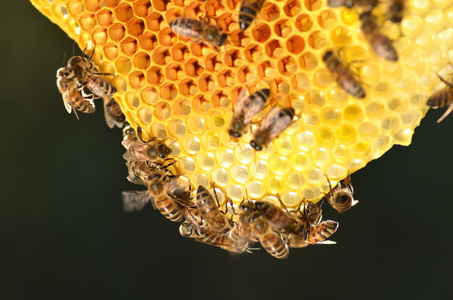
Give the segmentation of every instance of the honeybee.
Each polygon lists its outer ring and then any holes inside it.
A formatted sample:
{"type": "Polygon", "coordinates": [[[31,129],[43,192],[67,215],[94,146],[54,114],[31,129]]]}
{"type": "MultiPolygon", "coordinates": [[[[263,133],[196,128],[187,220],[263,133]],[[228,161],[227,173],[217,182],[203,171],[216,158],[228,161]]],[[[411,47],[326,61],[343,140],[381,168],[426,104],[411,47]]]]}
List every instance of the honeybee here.
{"type": "Polygon", "coordinates": [[[173,178],[178,177],[171,173],[168,169],[173,163],[168,164],[164,166],[162,165],[149,164],[143,161],[128,161],[126,164],[128,168],[129,175],[127,178],[131,183],[142,185],[148,185],[150,181],[157,180],[161,180],[166,182],[173,178]]]}
{"type": "Polygon", "coordinates": [[[260,126],[254,133],[254,138],[250,143],[251,147],[257,151],[261,151],[263,147],[267,146],[274,138],[278,137],[280,133],[287,129],[291,122],[294,116],[295,112],[293,108],[280,108],[276,106],[270,110],[264,118],[260,126]]]}
{"type": "Polygon", "coordinates": [[[74,56],[69,59],[67,66],[73,69],[76,76],[81,86],[86,86],[93,94],[97,98],[111,95],[118,92],[114,85],[107,80],[99,76],[105,76],[109,75],[113,76],[113,74],[107,73],[102,73],[97,71],[95,66],[92,62],[91,59],[94,53],[94,50],[92,54],[89,58],[87,58],[80,56],[74,56]]]}
{"type": "Polygon", "coordinates": [[[362,23],[361,28],[366,38],[370,44],[376,54],[381,57],[391,61],[398,61],[398,55],[396,51],[392,45],[392,41],[386,36],[379,32],[378,23],[376,17],[371,14],[371,10],[360,14],[360,19],[362,23]]]}
{"type": "MultiPolygon", "coordinates": [[[[133,127],[128,124],[123,128],[123,141],[122,143],[124,147],[124,141],[128,141],[125,143],[128,145],[131,143],[138,142],[139,140],[137,135],[133,127]]],[[[126,145],[125,148],[127,149],[126,145]]]]}
{"type": "Polygon", "coordinates": [[[115,125],[119,128],[123,128],[125,120],[125,116],[122,112],[119,103],[114,100],[111,96],[103,96],[104,110],[105,119],[107,124],[109,128],[113,128],[115,125]]]}
{"type": "Polygon", "coordinates": [[[200,212],[203,217],[210,225],[210,230],[220,233],[224,233],[230,229],[230,223],[228,219],[225,215],[222,215],[219,209],[218,203],[210,193],[204,186],[200,185],[197,190],[196,195],[196,204],[200,212]]]}
{"type": "Polygon", "coordinates": [[[260,212],[271,225],[275,229],[279,230],[282,229],[288,233],[295,233],[301,231],[302,224],[297,218],[293,218],[288,211],[285,211],[281,208],[268,202],[255,201],[256,210],[260,212]]]}
{"type": "Polygon", "coordinates": [[[270,254],[275,257],[279,259],[283,259],[288,257],[289,253],[289,248],[287,244],[279,233],[273,230],[269,225],[267,220],[261,215],[257,214],[255,219],[251,219],[251,226],[253,232],[259,240],[264,249],[270,254]]]}
{"type": "Polygon", "coordinates": [[[93,102],[94,98],[93,95],[86,95],[81,87],[80,88],[75,76],[73,70],[67,67],[64,67],[57,70],[57,86],[59,90],[62,95],[64,106],[69,114],[73,110],[78,120],[79,118],[77,113],[77,109],[78,110],[84,113],[92,113],[96,110],[93,102]]]}
{"type": "Polygon", "coordinates": [[[368,11],[372,10],[378,4],[378,0],[327,0],[327,5],[330,7],[334,8],[341,7],[343,6],[348,8],[357,7],[363,8],[368,11]]]}
{"type": "Polygon", "coordinates": [[[256,17],[263,4],[263,0],[242,0],[240,9],[239,14],[239,25],[241,30],[244,31],[250,26],[252,22],[256,17]]]}
{"type": "Polygon", "coordinates": [[[314,203],[310,201],[302,201],[301,203],[300,212],[302,216],[301,218],[307,220],[310,225],[318,224],[321,221],[322,217],[322,208],[323,200],[316,203],[314,203]]]}
{"type": "Polygon", "coordinates": [[[329,51],[324,54],[323,58],[324,64],[325,62],[327,68],[331,73],[335,80],[337,84],[347,92],[353,96],[359,98],[365,98],[365,92],[359,82],[355,79],[347,68],[342,62],[341,60],[334,55],[333,51],[329,51]]]}
{"type": "Polygon", "coordinates": [[[289,242],[290,246],[294,248],[298,248],[305,247],[312,244],[331,244],[336,242],[327,241],[328,238],[338,230],[339,223],[334,221],[328,220],[315,225],[310,225],[309,232],[307,236],[298,234],[291,234],[289,237],[289,242]]]}
{"type": "Polygon", "coordinates": [[[337,210],[338,213],[342,213],[346,211],[357,204],[359,201],[354,199],[353,196],[354,191],[351,183],[351,179],[349,173],[344,181],[345,188],[344,186],[343,189],[340,182],[333,190],[329,178],[326,176],[330,189],[329,194],[326,194],[326,198],[332,207],[337,210]]]}
{"type": "Polygon", "coordinates": [[[248,249],[248,244],[249,246],[250,241],[259,241],[254,238],[247,214],[239,214],[234,225],[227,234],[234,241],[238,252],[242,252],[248,249]]]}
{"type": "Polygon", "coordinates": [[[442,82],[443,81],[447,86],[431,95],[427,101],[427,105],[431,107],[444,107],[448,105],[447,109],[444,113],[437,121],[437,123],[439,123],[445,119],[453,110],[453,84],[452,84],[448,82],[440,76],[438,74],[438,76],[442,82]]]}
{"type": "Polygon", "coordinates": [[[250,123],[255,115],[261,110],[268,98],[270,93],[270,89],[261,89],[249,96],[247,94],[247,90],[243,89],[239,95],[237,102],[233,109],[233,116],[229,128],[228,132],[231,138],[239,138],[247,131],[247,127],[250,123]]]}
{"type": "Polygon", "coordinates": [[[193,39],[197,42],[202,41],[206,42],[214,46],[218,51],[218,48],[226,43],[227,39],[227,34],[223,33],[219,27],[209,24],[203,20],[197,20],[185,17],[177,17],[170,22],[170,26],[173,32],[182,36],[193,39]]]}
{"type": "Polygon", "coordinates": [[[183,207],[181,203],[172,198],[168,196],[167,191],[170,191],[179,185],[176,178],[171,179],[170,181],[166,181],[162,178],[163,179],[157,179],[149,184],[148,189],[150,195],[152,199],[152,203],[154,208],[159,210],[166,218],[173,222],[179,222],[184,219],[184,215],[182,211],[183,207]]]}
{"type": "Polygon", "coordinates": [[[404,10],[405,4],[405,0],[389,0],[388,3],[388,14],[390,15],[389,20],[394,23],[399,23],[402,21],[404,10]]]}

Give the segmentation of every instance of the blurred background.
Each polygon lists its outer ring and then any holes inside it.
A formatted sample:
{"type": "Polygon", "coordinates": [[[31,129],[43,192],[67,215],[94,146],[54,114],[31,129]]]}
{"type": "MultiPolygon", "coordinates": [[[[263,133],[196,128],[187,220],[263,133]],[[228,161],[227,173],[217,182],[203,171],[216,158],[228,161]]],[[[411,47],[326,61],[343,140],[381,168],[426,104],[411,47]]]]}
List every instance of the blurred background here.
{"type": "Polygon", "coordinates": [[[45,18],[27,1],[9,1],[10,8],[0,10],[0,25],[2,44],[0,48],[1,70],[0,76],[1,132],[0,263],[0,299],[88,299],[99,297],[106,299],[177,298],[272,298],[277,297],[357,299],[439,299],[453,296],[451,287],[453,260],[452,176],[453,114],[439,125],[435,122],[444,110],[430,111],[416,132],[411,147],[396,146],[381,158],[352,176],[356,197],[361,203],[341,216],[328,206],[324,205],[324,218],[340,221],[339,231],[332,237],[338,244],[291,250],[289,258],[281,262],[262,250],[236,257],[223,250],[179,237],[178,224],[169,222],[149,205],[141,212],[127,214],[122,211],[121,191],[142,189],[126,181],[127,171],[122,155],[125,151],[121,144],[121,130],[107,128],[99,101],[97,113],[91,115],[79,114],[80,120],[67,113],[55,83],[56,70],[72,55],[73,43],[60,29],[45,18]]]}

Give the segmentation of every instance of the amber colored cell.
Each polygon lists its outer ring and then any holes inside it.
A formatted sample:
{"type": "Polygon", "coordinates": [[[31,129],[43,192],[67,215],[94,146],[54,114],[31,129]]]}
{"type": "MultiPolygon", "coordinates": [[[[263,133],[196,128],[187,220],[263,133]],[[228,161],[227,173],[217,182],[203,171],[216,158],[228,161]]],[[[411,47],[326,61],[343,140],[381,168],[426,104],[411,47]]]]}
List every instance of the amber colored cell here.
{"type": "Polygon", "coordinates": [[[144,22],[140,19],[134,17],[129,21],[127,22],[126,26],[128,33],[129,34],[135,37],[138,37],[142,35],[145,29],[145,27],[144,22]]]}
{"type": "Polygon", "coordinates": [[[113,24],[114,20],[113,14],[109,9],[105,8],[96,14],[97,22],[101,25],[105,27],[108,27],[113,24]]]}
{"type": "Polygon", "coordinates": [[[191,111],[190,100],[186,98],[179,98],[173,101],[173,111],[176,116],[180,116],[183,117],[187,116],[190,112],[191,111]]]}
{"type": "Polygon", "coordinates": [[[130,58],[129,58],[125,56],[120,56],[116,61],[116,69],[120,75],[128,75],[131,70],[132,66],[130,58]]]}
{"type": "Polygon", "coordinates": [[[158,93],[156,89],[156,88],[147,86],[143,89],[141,93],[141,99],[146,103],[149,105],[152,105],[156,103],[158,99],[158,93]]]}
{"type": "Polygon", "coordinates": [[[116,7],[120,2],[122,0],[104,0],[105,5],[112,8],[116,7]]]}
{"type": "Polygon", "coordinates": [[[135,110],[136,109],[140,106],[140,100],[138,96],[137,96],[135,92],[131,92],[126,95],[126,102],[127,104],[130,108],[135,110]]]}
{"type": "Polygon", "coordinates": [[[236,83],[235,81],[236,77],[234,73],[230,70],[229,69],[222,71],[218,76],[218,82],[220,86],[224,87],[228,87],[232,86],[236,83]]]}
{"type": "Polygon", "coordinates": [[[158,65],[165,65],[171,60],[169,48],[165,47],[162,46],[157,48],[153,51],[152,60],[153,62],[158,65]]]}
{"type": "Polygon", "coordinates": [[[160,94],[161,98],[162,98],[166,100],[172,100],[177,97],[178,91],[176,87],[173,83],[164,83],[161,87],[160,94]]]}
{"type": "Polygon", "coordinates": [[[336,14],[331,10],[327,10],[322,12],[321,12],[318,17],[318,23],[321,27],[325,29],[329,29],[333,27],[337,22],[336,14]]]}
{"type": "Polygon", "coordinates": [[[197,86],[195,82],[191,79],[183,79],[179,84],[179,92],[184,96],[193,96],[197,94],[197,86]]]}
{"type": "Polygon", "coordinates": [[[149,32],[145,32],[144,34],[140,36],[138,40],[139,46],[145,50],[150,51],[154,49],[157,45],[157,38],[153,33],[149,32]]]}
{"type": "Polygon", "coordinates": [[[140,71],[133,71],[129,76],[129,80],[130,84],[133,89],[138,89],[142,88],[145,84],[145,78],[144,74],[140,71]]]}
{"type": "Polygon", "coordinates": [[[174,60],[180,62],[186,61],[190,55],[190,53],[189,49],[185,43],[179,43],[172,47],[171,53],[173,61],[174,60]]]}
{"type": "Polygon", "coordinates": [[[265,42],[269,39],[271,35],[271,31],[270,27],[266,24],[262,24],[252,29],[252,35],[255,40],[260,43],[264,43],[265,42]]]}
{"type": "Polygon", "coordinates": [[[82,0],[70,0],[67,5],[68,13],[75,17],[76,17],[82,13],[84,13],[83,12],[85,8],[83,2],[82,4],[82,0]]]}
{"type": "Polygon", "coordinates": [[[117,46],[113,43],[111,42],[107,42],[103,47],[104,54],[106,58],[112,61],[114,61],[118,56],[118,50],[117,46]]]}
{"type": "Polygon", "coordinates": [[[166,69],[165,73],[167,78],[172,81],[179,80],[181,80],[182,79],[184,74],[182,66],[180,63],[171,63],[166,69]]]}
{"type": "Polygon", "coordinates": [[[229,34],[229,38],[234,45],[238,47],[245,47],[251,43],[252,41],[249,35],[239,29],[234,31],[229,34]]]}
{"type": "Polygon", "coordinates": [[[283,11],[284,9],[285,14],[290,17],[296,16],[300,11],[301,9],[301,5],[299,1],[297,0],[288,0],[284,6],[283,11]]]}
{"type": "Polygon", "coordinates": [[[272,22],[278,19],[280,15],[280,10],[278,6],[274,3],[268,2],[264,4],[260,11],[260,12],[259,16],[266,21],[271,22],[272,22]]]}
{"type": "Polygon", "coordinates": [[[228,96],[224,91],[223,89],[216,91],[211,98],[211,102],[214,107],[217,108],[225,108],[229,105],[230,101],[228,98],[228,96]]]}
{"type": "Polygon", "coordinates": [[[152,119],[152,113],[151,109],[147,107],[144,107],[140,109],[138,113],[139,118],[144,124],[148,124],[151,123],[152,119]]]}
{"type": "Polygon", "coordinates": [[[198,85],[201,91],[204,92],[212,92],[217,86],[216,82],[214,79],[214,77],[208,74],[201,76],[198,82],[198,85]]]}
{"type": "MultiPolygon", "coordinates": [[[[292,81],[291,82],[293,87],[298,91],[303,92],[309,90],[311,84],[310,81],[310,77],[305,73],[298,73],[292,77],[292,81]]],[[[294,105],[291,107],[295,108],[294,105]]]]}
{"type": "Polygon", "coordinates": [[[276,22],[276,23],[274,26],[274,32],[280,37],[286,37],[290,34],[292,30],[290,21],[288,19],[284,19],[276,22]]]}
{"type": "Polygon", "coordinates": [[[169,118],[171,114],[172,113],[170,104],[168,102],[164,101],[159,101],[155,106],[154,115],[155,113],[156,117],[162,121],[163,121],[169,118]]]}
{"type": "Polygon", "coordinates": [[[222,30],[224,32],[229,32],[235,29],[237,29],[233,27],[238,27],[237,22],[233,22],[233,14],[229,13],[223,13],[217,20],[217,26],[219,26],[222,30]]]}
{"type": "Polygon", "coordinates": [[[85,2],[86,9],[92,12],[97,12],[100,8],[100,1],[98,0],[87,0],[83,1],[85,2]]]}
{"type": "Polygon", "coordinates": [[[256,83],[259,80],[257,75],[257,71],[253,66],[249,65],[248,65],[240,68],[238,72],[238,79],[241,80],[239,81],[248,85],[252,85],[256,83]]]}
{"type": "Polygon", "coordinates": [[[303,51],[305,47],[305,42],[304,40],[301,36],[297,35],[296,35],[289,38],[286,43],[286,47],[288,51],[294,54],[298,54],[302,52],[303,51]]]}
{"type": "Polygon", "coordinates": [[[219,57],[220,56],[216,53],[212,53],[208,55],[205,60],[205,66],[206,70],[211,72],[215,70],[218,70],[223,68],[223,64],[219,57]]]}
{"type": "Polygon", "coordinates": [[[242,65],[243,59],[243,58],[240,51],[238,50],[231,50],[225,54],[225,64],[230,67],[237,67],[241,65],[242,65]]]}
{"type": "Polygon", "coordinates": [[[146,28],[147,28],[152,31],[157,32],[161,29],[161,24],[162,24],[164,20],[163,16],[159,13],[158,12],[154,12],[147,16],[145,20],[146,24],[146,28]]]}
{"type": "Polygon", "coordinates": [[[131,37],[128,37],[124,39],[120,44],[122,52],[127,55],[130,56],[134,55],[137,50],[137,42],[135,38],[131,37]]]}
{"type": "Polygon", "coordinates": [[[162,70],[160,67],[154,66],[152,67],[151,67],[147,73],[147,81],[152,85],[159,85],[164,82],[164,80],[165,76],[163,75],[162,70]]]}
{"type": "Polygon", "coordinates": [[[195,113],[203,114],[207,112],[211,109],[211,103],[206,98],[203,94],[198,94],[200,95],[195,96],[192,100],[191,106],[195,113]]]}
{"type": "Polygon", "coordinates": [[[266,43],[265,50],[266,53],[269,58],[277,58],[281,57],[284,53],[284,49],[280,41],[281,40],[274,39],[276,40],[271,40],[270,42],[266,43]]]}
{"type": "Polygon", "coordinates": [[[79,20],[81,28],[87,31],[89,31],[94,28],[95,24],[95,15],[87,12],[82,15],[79,20]]]}
{"type": "Polygon", "coordinates": [[[297,29],[302,32],[306,32],[310,31],[314,24],[312,19],[310,15],[306,14],[302,14],[298,16],[295,23],[297,29]]]}
{"type": "Polygon", "coordinates": [[[277,73],[276,67],[275,66],[273,62],[269,61],[265,61],[258,66],[257,70],[260,77],[265,78],[273,78],[277,73]]]}
{"type": "Polygon", "coordinates": [[[295,74],[295,73],[297,70],[297,64],[294,58],[290,56],[286,56],[279,60],[278,65],[279,72],[284,75],[288,75],[295,74]]]}
{"type": "Polygon", "coordinates": [[[140,69],[147,69],[150,65],[151,59],[150,61],[150,56],[145,52],[140,52],[136,54],[133,59],[134,66],[140,69]]]}
{"type": "Polygon", "coordinates": [[[152,0],[152,7],[157,10],[160,11],[165,11],[170,0],[152,0]]]}
{"type": "Polygon", "coordinates": [[[262,58],[263,57],[262,52],[262,47],[259,45],[255,44],[251,44],[245,49],[244,54],[247,61],[251,63],[254,62],[259,62],[262,58]]]}
{"type": "Polygon", "coordinates": [[[133,9],[136,16],[141,17],[143,18],[147,16],[151,9],[151,4],[150,0],[139,0],[133,3],[133,9]]]}
{"type": "Polygon", "coordinates": [[[308,39],[308,43],[312,48],[317,50],[320,49],[324,48],[327,42],[327,38],[323,32],[319,31],[313,31],[315,32],[311,33],[308,39]]]}
{"type": "Polygon", "coordinates": [[[114,9],[116,19],[117,19],[122,22],[128,22],[133,16],[133,11],[131,6],[129,5],[131,4],[125,3],[123,2],[114,9]]]}
{"type": "Polygon", "coordinates": [[[108,38],[107,36],[107,32],[106,28],[102,27],[97,27],[92,33],[92,38],[93,42],[97,45],[101,45],[105,44],[108,38]]]}
{"type": "Polygon", "coordinates": [[[108,28],[108,32],[109,36],[113,41],[117,41],[118,42],[122,40],[124,38],[125,34],[125,27],[120,23],[114,23],[113,25],[108,28]]]}
{"type": "Polygon", "coordinates": [[[192,77],[197,77],[201,75],[203,73],[204,69],[200,64],[198,59],[193,58],[189,60],[184,64],[185,73],[189,76],[192,77]]]}
{"type": "Polygon", "coordinates": [[[175,40],[176,42],[176,34],[172,31],[170,27],[169,27],[162,29],[158,34],[158,39],[159,43],[165,46],[173,46],[174,42],[175,40]]]}
{"type": "Polygon", "coordinates": [[[312,70],[316,68],[318,66],[318,62],[317,58],[315,54],[311,52],[307,52],[307,53],[302,54],[299,60],[299,65],[300,63],[301,68],[308,70],[312,70]]]}
{"type": "Polygon", "coordinates": [[[318,0],[306,0],[304,1],[304,5],[308,10],[312,11],[316,11],[320,9],[323,5],[324,1],[318,0]]]}

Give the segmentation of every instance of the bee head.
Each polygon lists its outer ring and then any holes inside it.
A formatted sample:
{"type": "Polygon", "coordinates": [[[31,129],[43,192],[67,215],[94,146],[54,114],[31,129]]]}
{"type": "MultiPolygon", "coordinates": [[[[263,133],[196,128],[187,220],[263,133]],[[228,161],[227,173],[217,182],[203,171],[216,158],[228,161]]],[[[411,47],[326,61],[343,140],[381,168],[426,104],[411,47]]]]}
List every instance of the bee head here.
{"type": "Polygon", "coordinates": [[[229,131],[228,132],[231,137],[236,138],[240,138],[242,135],[239,131],[238,132],[236,128],[234,129],[229,129],[229,131]]]}
{"type": "Polygon", "coordinates": [[[323,61],[326,62],[329,58],[333,56],[333,51],[327,51],[323,56],[323,61]]]}
{"type": "Polygon", "coordinates": [[[68,62],[68,66],[72,67],[76,65],[82,61],[83,59],[82,57],[78,56],[74,56],[70,58],[68,62]]]}
{"type": "Polygon", "coordinates": [[[221,46],[225,44],[227,39],[227,34],[223,33],[223,35],[222,33],[216,43],[216,46],[220,47],[221,46]]]}
{"type": "Polygon", "coordinates": [[[172,149],[168,147],[164,144],[160,144],[158,147],[159,157],[161,158],[165,158],[172,153],[172,149]]]}

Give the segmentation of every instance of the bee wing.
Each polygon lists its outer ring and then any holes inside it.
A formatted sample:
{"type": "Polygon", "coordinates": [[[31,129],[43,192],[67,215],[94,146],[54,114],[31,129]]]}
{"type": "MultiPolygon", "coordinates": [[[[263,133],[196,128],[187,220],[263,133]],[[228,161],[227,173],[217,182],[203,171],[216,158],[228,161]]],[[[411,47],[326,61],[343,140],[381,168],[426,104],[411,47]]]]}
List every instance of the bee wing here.
{"type": "Polygon", "coordinates": [[[145,182],[136,176],[133,171],[133,166],[130,160],[126,164],[128,168],[128,175],[127,179],[132,183],[140,185],[146,185],[146,182],[145,182]]]}
{"type": "Polygon", "coordinates": [[[106,123],[109,128],[113,129],[116,124],[119,128],[120,126],[117,125],[117,123],[109,113],[107,107],[108,103],[111,101],[111,97],[109,96],[103,96],[104,112],[105,119],[106,123]]]}
{"type": "Polygon", "coordinates": [[[148,191],[146,190],[142,190],[144,191],[124,191],[122,192],[122,196],[123,210],[126,212],[140,211],[144,207],[146,203],[150,201],[150,197],[148,191]]]}
{"type": "Polygon", "coordinates": [[[280,111],[281,113],[281,109],[277,107],[274,107],[266,116],[264,121],[263,122],[263,126],[267,126],[264,128],[270,128],[270,133],[269,137],[271,141],[272,140],[277,137],[289,126],[292,120],[292,118],[291,117],[287,115],[281,116],[280,111]]]}
{"type": "Polygon", "coordinates": [[[249,95],[248,91],[245,87],[239,94],[235,105],[234,108],[233,113],[236,114],[240,113],[244,108],[246,103],[246,101],[249,95]]]}

